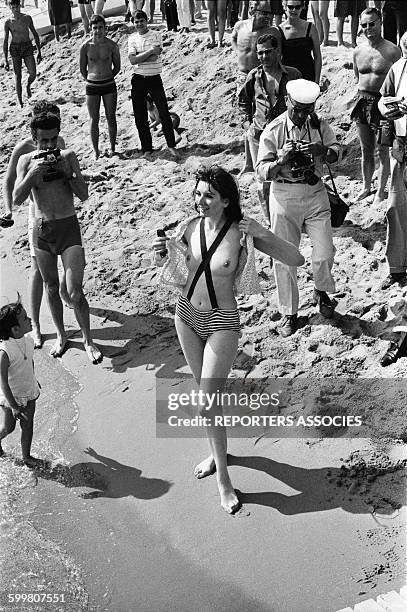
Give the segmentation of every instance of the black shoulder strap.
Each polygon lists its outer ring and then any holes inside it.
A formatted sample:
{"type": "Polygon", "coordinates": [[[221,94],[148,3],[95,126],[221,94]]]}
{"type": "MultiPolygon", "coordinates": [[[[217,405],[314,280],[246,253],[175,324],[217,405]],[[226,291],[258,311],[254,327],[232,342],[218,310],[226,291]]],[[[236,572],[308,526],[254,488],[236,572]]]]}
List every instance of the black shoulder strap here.
{"type": "Polygon", "coordinates": [[[226,234],[233,221],[230,219],[225,223],[217,235],[210,248],[207,250],[204,224],[204,220],[202,217],[200,225],[200,237],[202,260],[195,274],[187,294],[187,299],[190,300],[192,296],[197,283],[201,275],[205,271],[207,286],[212,308],[218,308],[218,306],[214,289],[212,277],[209,265],[211,259],[214,253],[226,234]]]}
{"type": "MultiPolygon", "coordinates": [[[[311,125],[317,129],[323,145],[323,137],[321,131],[321,127],[320,120],[316,113],[312,113],[311,120],[311,125]]],[[[334,193],[339,197],[339,196],[330,166],[329,162],[325,161],[326,165],[328,169],[333,188],[334,193]]]]}
{"type": "Polygon", "coordinates": [[[308,38],[310,33],[312,23],[311,25],[311,23],[310,21],[307,28],[306,37],[307,38],[308,38]]]}
{"type": "Polygon", "coordinates": [[[283,40],[285,40],[285,36],[283,31],[280,27],[279,25],[278,28],[278,29],[281,35],[283,40]]]}

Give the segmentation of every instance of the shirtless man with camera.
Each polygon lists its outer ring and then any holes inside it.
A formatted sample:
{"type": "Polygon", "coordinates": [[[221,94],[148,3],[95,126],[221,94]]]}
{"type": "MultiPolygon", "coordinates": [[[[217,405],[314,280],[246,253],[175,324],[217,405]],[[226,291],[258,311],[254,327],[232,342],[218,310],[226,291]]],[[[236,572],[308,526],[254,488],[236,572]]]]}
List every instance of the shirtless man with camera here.
{"type": "Polygon", "coordinates": [[[59,283],[57,263],[58,254],[61,257],[65,272],[67,292],[83,335],[84,346],[91,363],[101,363],[103,356],[99,349],[92,341],[90,333],[89,308],[82,287],[85,262],[79,225],[74,208],[74,193],[82,202],[88,198],[88,187],[81,173],[78,160],[75,153],[69,150],[60,151],[57,147],[60,125],[59,117],[48,112],[32,117],[30,125],[33,140],[38,150],[22,156],[17,164],[17,177],[12,201],[15,206],[22,204],[31,192],[34,203],[34,224],[32,237],[35,254],[40,272],[43,279],[51,313],[57,332],[57,340],[50,354],[59,358],[65,350],[68,339],[64,328],[63,317],[63,307],[59,292],[59,283]]]}

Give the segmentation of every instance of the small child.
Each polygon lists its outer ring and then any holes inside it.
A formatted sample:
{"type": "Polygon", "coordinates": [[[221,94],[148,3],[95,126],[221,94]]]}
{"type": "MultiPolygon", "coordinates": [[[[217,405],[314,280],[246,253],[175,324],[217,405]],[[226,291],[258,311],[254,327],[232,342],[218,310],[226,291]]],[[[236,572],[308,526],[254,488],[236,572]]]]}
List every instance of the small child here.
{"type": "Polygon", "coordinates": [[[28,334],[32,329],[31,322],[18,296],[18,301],[4,306],[0,308],[0,457],[4,454],[1,444],[1,440],[14,431],[17,418],[20,422],[22,458],[25,464],[30,467],[34,467],[39,460],[31,456],[30,452],[33,434],[33,424],[36,400],[40,394],[38,384],[34,375],[33,357],[34,347],[34,342],[28,334]]]}
{"type": "MultiPolygon", "coordinates": [[[[150,94],[147,94],[147,108],[150,122],[149,123],[149,128],[155,129],[161,124],[161,120],[159,115],[158,110],[150,94]]],[[[170,110],[170,114],[172,121],[175,134],[175,144],[177,144],[181,141],[181,137],[178,131],[177,131],[180,125],[180,117],[174,112],[170,110]]],[[[161,127],[157,133],[158,137],[163,135],[161,127]]]]}

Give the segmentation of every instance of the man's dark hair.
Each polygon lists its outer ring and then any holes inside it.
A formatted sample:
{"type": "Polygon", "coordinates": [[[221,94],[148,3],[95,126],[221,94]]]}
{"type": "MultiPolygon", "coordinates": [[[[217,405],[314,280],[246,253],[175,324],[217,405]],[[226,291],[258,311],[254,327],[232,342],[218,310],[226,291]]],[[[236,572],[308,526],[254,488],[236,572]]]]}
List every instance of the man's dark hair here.
{"type": "Polygon", "coordinates": [[[18,321],[17,317],[20,313],[22,309],[22,305],[21,303],[20,296],[18,293],[18,298],[16,302],[5,305],[0,308],[0,340],[6,340],[10,339],[12,327],[18,325],[18,321]]]}
{"type": "Polygon", "coordinates": [[[21,1],[19,0],[8,0],[7,4],[9,5],[7,6],[11,6],[13,5],[17,6],[21,6],[21,1]]]}
{"type": "Polygon", "coordinates": [[[106,22],[103,16],[98,14],[93,14],[89,22],[91,27],[93,24],[102,23],[106,28],[106,22]]]}
{"type": "Polygon", "coordinates": [[[259,37],[256,42],[256,45],[263,44],[270,42],[273,48],[278,48],[278,41],[276,37],[271,34],[264,34],[259,37]]]}
{"type": "Polygon", "coordinates": [[[382,22],[382,14],[380,10],[374,7],[369,7],[362,11],[360,18],[361,19],[363,15],[374,15],[380,19],[382,22]]]}
{"type": "Polygon", "coordinates": [[[240,221],[243,217],[240,205],[240,196],[238,184],[232,174],[221,167],[216,165],[208,167],[203,166],[195,172],[196,182],[193,194],[195,195],[196,189],[200,181],[207,183],[217,191],[223,199],[228,199],[229,203],[225,210],[226,217],[235,221],[240,221]]]}
{"type": "Polygon", "coordinates": [[[133,16],[133,17],[135,20],[138,19],[143,19],[147,21],[148,19],[147,15],[144,11],[140,10],[136,10],[133,16]]]}
{"type": "Polygon", "coordinates": [[[47,130],[51,130],[56,128],[60,131],[61,120],[58,116],[49,112],[45,112],[38,115],[34,115],[31,120],[30,124],[30,128],[32,136],[34,142],[36,142],[37,129],[47,130]]]}
{"type": "Polygon", "coordinates": [[[39,101],[35,102],[32,108],[32,116],[39,115],[45,113],[51,113],[55,115],[60,116],[60,111],[59,106],[54,103],[48,101],[44,99],[39,101]]]}

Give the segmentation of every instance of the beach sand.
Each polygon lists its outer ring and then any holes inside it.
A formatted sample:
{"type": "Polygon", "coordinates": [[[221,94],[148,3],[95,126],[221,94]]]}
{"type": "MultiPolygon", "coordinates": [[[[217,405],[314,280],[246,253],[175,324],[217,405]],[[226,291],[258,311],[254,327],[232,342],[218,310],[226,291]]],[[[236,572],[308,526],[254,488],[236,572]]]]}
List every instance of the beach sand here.
{"type": "MultiPolygon", "coordinates": [[[[234,107],[234,57],[230,48],[205,52],[205,29],[202,21],[190,37],[164,37],[164,83],[184,128],[180,163],[174,163],[163,148],[150,163],[139,156],[129,97],[131,68],[126,59],[128,28],[119,17],[109,20],[109,35],[122,46],[123,71],[119,76],[118,157],[92,162],[83,87],[78,67],[79,34],[57,46],[49,39],[43,47],[44,59],[32,91],[60,103],[66,144],[76,151],[90,183],[90,200],[77,208],[85,240],[87,261],[85,288],[91,307],[93,339],[102,346],[106,359],[97,367],[87,362],[72,311],[66,313],[67,328],[73,340],[61,361],[47,356],[55,334],[46,304],[41,311],[46,342],[34,361],[43,392],[38,402],[33,452],[44,460],[43,469],[33,472],[18,464],[19,438],[15,432],[4,444],[9,456],[0,465],[1,546],[0,555],[1,588],[7,592],[65,593],[68,603],[14,608],[20,610],[104,610],[109,612],[218,611],[332,612],[404,585],[405,581],[406,455],[403,402],[374,406],[370,437],[325,439],[319,430],[310,438],[286,438],[269,429],[261,436],[230,439],[231,476],[244,505],[233,518],[221,511],[214,477],[196,482],[192,469],[208,452],[204,438],[156,438],[156,381],[189,377],[173,326],[174,296],[156,285],[156,270],[150,265],[150,245],[156,229],[191,215],[192,171],[203,161],[218,162],[237,174],[243,163],[241,121],[234,107]]],[[[308,262],[299,272],[302,330],[287,341],[280,340],[273,277],[267,256],[257,258],[264,297],[239,298],[244,331],[233,377],[338,378],[360,376],[366,379],[403,379],[407,372],[406,358],[385,370],[378,365],[394,325],[403,322],[405,287],[382,292],[376,288],[386,274],[384,209],[366,201],[353,205],[347,223],[335,232],[338,315],[327,325],[310,304],[311,290],[308,238],[301,245],[308,262]]],[[[338,170],[338,185],[351,199],[360,187],[360,156],[354,126],[346,132],[337,127],[349,117],[339,109],[353,93],[350,50],[324,49],[324,75],[331,83],[319,106],[345,144],[346,154],[338,170]]],[[[15,210],[15,227],[1,231],[1,295],[13,298],[18,288],[25,301],[29,260],[26,233],[26,207],[15,210]]],[[[27,134],[28,108],[17,113],[11,74],[6,74],[0,88],[2,99],[0,149],[3,170],[15,142],[27,134]]],[[[260,219],[253,180],[249,174],[241,182],[244,210],[260,219]]],[[[101,139],[108,139],[102,112],[101,139]]],[[[301,415],[303,408],[298,401],[290,409],[301,415]]]]}

